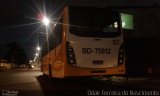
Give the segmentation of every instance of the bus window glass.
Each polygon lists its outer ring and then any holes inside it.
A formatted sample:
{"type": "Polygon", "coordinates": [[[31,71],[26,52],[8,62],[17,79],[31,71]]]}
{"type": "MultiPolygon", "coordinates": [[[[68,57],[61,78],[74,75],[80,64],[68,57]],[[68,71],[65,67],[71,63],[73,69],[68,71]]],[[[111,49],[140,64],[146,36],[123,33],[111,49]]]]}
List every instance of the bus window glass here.
{"type": "Polygon", "coordinates": [[[63,21],[63,17],[61,17],[56,25],[55,23],[53,29],[49,34],[49,38],[47,39],[49,39],[48,44],[50,45],[47,45],[47,40],[46,43],[43,45],[42,52],[43,57],[46,53],[47,54],[48,51],[51,50],[55,49],[57,46],[61,44],[62,40],[62,35],[63,27],[62,23],[63,21]],[[48,47],[50,48],[47,48],[48,47]]]}
{"type": "Polygon", "coordinates": [[[73,34],[84,37],[113,37],[118,36],[120,35],[119,26],[119,17],[120,17],[118,13],[113,11],[104,10],[100,9],[101,10],[95,9],[83,9],[82,7],[78,8],[71,7],[69,10],[69,16],[70,32],[73,34]]]}

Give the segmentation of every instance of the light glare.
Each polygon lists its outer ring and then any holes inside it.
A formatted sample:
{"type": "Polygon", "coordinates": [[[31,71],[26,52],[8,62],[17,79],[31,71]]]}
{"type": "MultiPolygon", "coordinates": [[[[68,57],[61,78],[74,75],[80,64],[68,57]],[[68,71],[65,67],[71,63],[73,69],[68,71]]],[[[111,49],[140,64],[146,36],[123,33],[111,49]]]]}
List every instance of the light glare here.
{"type": "Polygon", "coordinates": [[[38,52],[40,49],[39,45],[37,48],[38,52]]]}
{"type": "Polygon", "coordinates": [[[37,56],[40,54],[36,53],[36,57],[37,56]]]}
{"type": "Polygon", "coordinates": [[[44,25],[48,26],[50,22],[50,20],[46,17],[44,17],[42,21],[44,25]]]}

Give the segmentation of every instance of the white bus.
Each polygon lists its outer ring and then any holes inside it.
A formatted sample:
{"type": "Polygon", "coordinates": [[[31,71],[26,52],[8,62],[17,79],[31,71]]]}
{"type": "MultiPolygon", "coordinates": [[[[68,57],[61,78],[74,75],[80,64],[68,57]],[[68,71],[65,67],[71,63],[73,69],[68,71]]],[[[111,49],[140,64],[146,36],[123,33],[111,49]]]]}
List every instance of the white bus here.
{"type": "Polygon", "coordinates": [[[49,37],[49,51],[47,51],[46,45],[43,49],[42,52],[42,72],[47,75],[51,77],[61,78],[73,76],[92,76],[115,75],[122,75],[126,73],[125,66],[124,46],[122,30],[121,25],[121,18],[119,13],[115,11],[111,11],[107,9],[88,7],[74,7],[68,6],[63,9],[63,10],[56,24],[53,25],[53,30],[49,37]]]}

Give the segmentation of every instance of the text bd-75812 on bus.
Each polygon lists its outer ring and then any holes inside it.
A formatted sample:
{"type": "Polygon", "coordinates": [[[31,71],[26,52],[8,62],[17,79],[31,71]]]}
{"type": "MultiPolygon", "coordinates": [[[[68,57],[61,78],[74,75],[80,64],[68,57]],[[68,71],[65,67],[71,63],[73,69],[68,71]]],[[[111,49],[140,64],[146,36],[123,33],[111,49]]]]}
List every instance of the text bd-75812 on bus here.
{"type": "Polygon", "coordinates": [[[48,42],[49,46],[49,50],[48,52],[45,44],[44,47],[42,51],[42,70],[43,74],[45,74],[51,77],[60,78],[76,76],[94,76],[117,75],[124,75],[126,72],[125,65],[124,46],[121,22],[120,16],[119,12],[113,11],[107,9],[90,7],[80,7],[66,6],[63,10],[59,16],[59,18],[56,23],[56,24],[53,25],[52,31],[49,35],[49,39],[48,42]]]}

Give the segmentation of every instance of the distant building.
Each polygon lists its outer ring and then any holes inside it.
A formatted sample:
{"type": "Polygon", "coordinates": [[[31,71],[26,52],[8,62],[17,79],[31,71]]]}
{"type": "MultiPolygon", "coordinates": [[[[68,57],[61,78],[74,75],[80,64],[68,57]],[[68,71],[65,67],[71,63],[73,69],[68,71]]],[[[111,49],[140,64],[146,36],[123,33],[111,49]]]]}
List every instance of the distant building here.
{"type": "Polygon", "coordinates": [[[11,69],[12,68],[12,64],[10,63],[7,62],[9,61],[2,59],[0,59],[0,67],[3,67],[7,69],[11,69]]]}
{"type": "MultiPolygon", "coordinates": [[[[159,45],[160,39],[160,7],[152,7],[154,8],[148,7],[121,7],[115,8],[117,7],[110,7],[116,10],[120,11],[120,13],[125,13],[123,14],[131,15],[133,20],[132,21],[134,22],[127,22],[130,23],[132,23],[133,27],[133,29],[132,30],[128,29],[123,29],[125,42],[125,46],[127,57],[126,64],[128,71],[128,73],[133,74],[152,74],[159,75],[160,73],[160,63],[159,58],[160,50],[160,43],[159,45]]],[[[129,18],[126,18],[126,20],[129,20],[129,18]]],[[[126,26],[127,24],[127,23],[125,23],[126,26]]],[[[131,24],[128,24],[129,25],[131,24]]]]}

